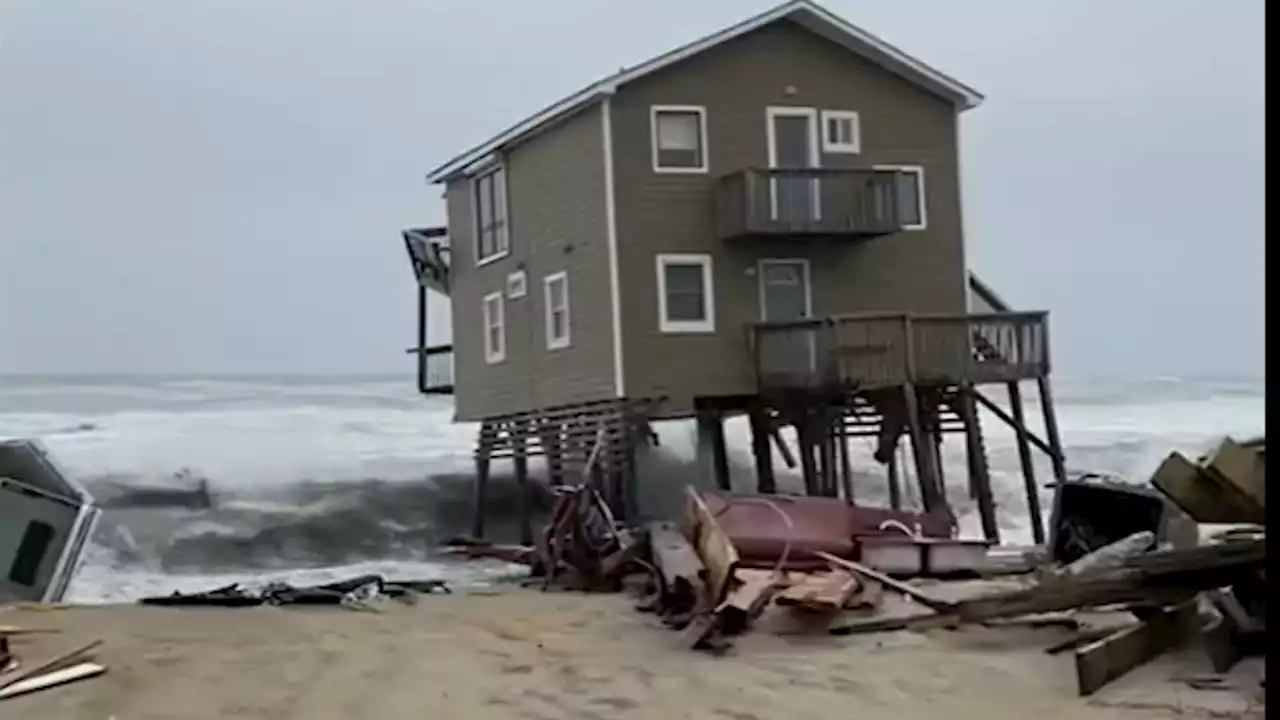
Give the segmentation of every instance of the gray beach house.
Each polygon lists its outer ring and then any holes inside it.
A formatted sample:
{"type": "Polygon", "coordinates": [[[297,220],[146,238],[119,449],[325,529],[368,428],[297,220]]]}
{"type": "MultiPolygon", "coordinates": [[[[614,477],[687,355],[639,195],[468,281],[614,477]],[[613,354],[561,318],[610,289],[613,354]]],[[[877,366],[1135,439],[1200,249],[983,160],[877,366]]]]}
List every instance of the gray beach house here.
{"type": "Polygon", "coordinates": [[[422,327],[418,346],[420,390],[453,394],[458,421],[479,422],[477,499],[482,503],[490,459],[513,458],[522,477],[525,457],[544,454],[555,480],[572,481],[585,472],[597,478],[617,513],[627,515],[634,505],[634,450],[649,437],[647,420],[696,418],[717,481],[728,487],[722,419],[740,413],[751,417],[759,492],[775,491],[771,445],[803,468],[808,493],[855,497],[845,449],[849,437],[873,437],[894,505],[902,503],[897,467],[910,461],[927,511],[947,511],[938,447],[945,435],[963,436],[969,456],[968,492],[979,502],[987,535],[998,534],[976,405],[984,404],[1017,428],[1027,475],[1032,444],[1051,455],[1056,473],[1063,473],[1050,392],[1046,312],[1014,312],[970,273],[966,259],[958,139],[960,115],[982,104],[979,92],[811,2],[795,0],[596,82],[471,147],[429,172],[428,181],[444,186],[448,227],[404,230],[424,310],[432,288],[451,299],[453,345],[428,348],[422,327]],[[1024,428],[1019,382],[1037,381],[1048,429],[1043,440],[1024,428]],[[1007,387],[1013,407],[1003,409],[981,394],[981,385],[1007,387]],[[794,448],[781,439],[783,427],[795,428],[794,448]]]}

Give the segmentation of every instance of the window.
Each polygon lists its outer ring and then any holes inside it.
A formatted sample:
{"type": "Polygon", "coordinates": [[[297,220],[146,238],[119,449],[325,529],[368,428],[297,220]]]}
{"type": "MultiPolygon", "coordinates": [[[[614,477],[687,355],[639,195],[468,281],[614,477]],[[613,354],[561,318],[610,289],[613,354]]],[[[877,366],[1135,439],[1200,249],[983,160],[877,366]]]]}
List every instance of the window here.
{"type": "Polygon", "coordinates": [[[706,147],[707,143],[706,114],[705,108],[694,106],[653,106],[651,110],[652,149],[654,170],[661,173],[707,173],[706,147]]]}
{"type": "Polygon", "coordinates": [[[687,254],[657,255],[657,280],[659,299],[659,327],[662,332],[677,333],[688,333],[715,332],[711,257],[707,255],[687,254]]]}
{"type": "Polygon", "coordinates": [[[497,292],[484,296],[483,301],[484,343],[485,359],[487,363],[492,364],[502,362],[505,358],[505,317],[503,292],[497,292]]]}
{"type": "Polygon", "coordinates": [[[477,263],[482,264],[507,255],[509,251],[505,170],[500,166],[474,178],[473,182],[476,220],[477,263]]]}
{"type": "Polygon", "coordinates": [[[876,166],[876,170],[895,171],[894,188],[898,216],[903,228],[907,230],[921,230],[927,226],[925,181],[924,169],[919,166],[876,166]]]}
{"type": "Polygon", "coordinates": [[[853,111],[825,110],[822,114],[822,146],[824,152],[856,154],[860,152],[860,126],[858,113],[853,111]]]}
{"type": "Polygon", "coordinates": [[[28,587],[35,587],[37,580],[38,572],[45,556],[54,538],[55,532],[53,526],[40,521],[30,521],[22,535],[12,564],[8,574],[8,580],[13,583],[28,587]]]}
{"type": "Polygon", "coordinates": [[[524,297],[527,293],[527,280],[525,270],[519,270],[508,274],[506,284],[506,290],[508,299],[516,299],[524,297]]]}
{"type": "Polygon", "coordinates": [[[546,325],[547,349],[552,350],[568,347],[570,343],[571,324],[567,275],[564,271],[547,276],[544,280],[544,292],[546,311],[546,325]]]}

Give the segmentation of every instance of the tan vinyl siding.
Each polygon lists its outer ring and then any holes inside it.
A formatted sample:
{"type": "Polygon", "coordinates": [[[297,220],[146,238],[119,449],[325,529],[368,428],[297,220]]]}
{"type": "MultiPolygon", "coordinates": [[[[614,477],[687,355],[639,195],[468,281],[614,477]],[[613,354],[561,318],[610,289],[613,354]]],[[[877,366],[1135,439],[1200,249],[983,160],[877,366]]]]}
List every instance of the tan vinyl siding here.
{"type": "Polygon", "coordinates": [[[966,298],[960,217],[954,105],[788,21],[780,21],[622,88],[612,101],[626,381],[629,396],[670,396],[669,412],[684,412],[693,396],[750,393],[755,390],[747,347],[746,324],[760,319],[756,263],[761,258],[807,258],[811,261],[814,315],[877,310],[964,311],[966,298]],[[770,105],[858,111],[861,129],[860,155],[823,154],[823,166],[919,165],[925,169],[928,229],[869,240],[718,241],[713,234],[713,183],[718,177],[746,167],[767,165],[766,109],[770,105]],[[674,335],[659,333],[654,256],[659,253],[711,253],[714,259],[716,333],[712,335],[674,335]],[[707,107],[708,174],[655,174],[652,169],[649,122],[652,105],[694,105],[707,107]]]}
{"type": "Polygon", "coordinates": [[[592,106],[513,149],[505,158],[511,244],[511,255],[476,268],[470,180],[449,182],[447,201],[454,270],[452,293],[457,418],[469,420],[613,396],[612,324],[610,315],[601,116],[599,108],[592,106]],[[506,328],[506,360],[492,366],[484,361],[481,298],[506,286],[508,274],[519,270],[526,272],[527,293],[523,298],[505,300],[506,328]],[[547,349],[544,277],[564,270],[568,277],[572,334],[569,348],[547,349]]]}

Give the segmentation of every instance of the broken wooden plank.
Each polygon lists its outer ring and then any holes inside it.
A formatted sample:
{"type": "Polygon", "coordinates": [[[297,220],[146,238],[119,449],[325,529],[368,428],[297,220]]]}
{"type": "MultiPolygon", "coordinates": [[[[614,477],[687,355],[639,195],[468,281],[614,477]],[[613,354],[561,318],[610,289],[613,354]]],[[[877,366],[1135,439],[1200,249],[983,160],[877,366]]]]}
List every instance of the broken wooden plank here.
{"type": "Polygon", "coordinates": [[[946,601],[934,598],[919,589],[856,562],[835,556],[822,551],[814,551],[815,555],[832,564],[850,571],[856,575],[872,580],[907,596],[936,612],[949,612],[956,608],[956,603],[946,601]]]}
{"type": "Polygon", "coordinates": [[[706,571],[705,585],[708,600],[713,606],[719,604],[729,591],[731,581],[739,564],[739,556],[736,549],[696,490],[686,486],[686,521],[689,532],[687,537],[693,545],[706,571]]]}
{"type": "Polygon", "coordinates": [[[39,675],[62,668],[84,658],[89,653],[101,645],[102,640],[96,640],[92,642],[57,656],[45,662],[36,665],[26,670],[15,672],[0,679],[0,693],[14,684],[39,675]]]}
{"type": "Polygon", "coordinates": [[[721,632],[728,635],[735,635],[746,629],[763,611],[775,594],[785,583],[784,577],[776,573],[768,571],[739,570],[732,588],[724,599],[714,610],[721,632]]]}
{"type": "Polygon", "coordinates": [[[1221,483],[1231,487],[1249,499],[1249,501],[1261,511],[1265,512],[1265,463],[1264,454],[1225,437],[1214,450],[1201,461],[1201,466],[1221,483]]]}
{"type": "Polygon", "coordinates": [[[105,672],[107,668],[102,665],[91,662],[82,662],[69,666],[60,668],[5,685],[0,691],[0,700],[8,699],[20,695],[45,689],[96,676],[105,672]]]}
{"type": "Polygon", "coordinates": [[[660,603],[659,607],[666,611],[682,612],[691,608],[696,601],[701,582],[700,577],[705,568],[694,547],[673,523],[655,521],[647,526],[652,561],[658,572],[660,603]]]}
{"type": "Polygon", "coordinates": [[[1068,650],[1073,650],[1083,645],[1101,640],[1116,633],[1119,629],[1112,627],[1107,628],[1081,628],[1065,639],[1046,648],[1045,653],[1055,655],[1068,650]]]}
{"type": "Polygon", "coordinates": [[[852,573],[842,570],[835,570],[826,572],[802,575],[794,582],[777,594],[774,602],[780,606],[796,607],[811,611],[835,614],[847,606],[860,587],[858,580],[852,573]]]}
{"type": "Polygon", "coordinates": [[[1132,626],[1121,629],[1102,639],[1076,649],[1075,658],[1079,695],[1087,696],[1133,669],[1183,642],[1197,617],[1197,601],[1192,598],[1149,617],[1132,626]]]}
{"type": "Polygon", "coordinates": [[[1151,484],[1198,523],[1265,523],[1264,510],[1238,487],[1222,480],[1218,472],[1208,472],[1179,453],[1173,452],[1163,461],[1151,478],[1151,484]]]}

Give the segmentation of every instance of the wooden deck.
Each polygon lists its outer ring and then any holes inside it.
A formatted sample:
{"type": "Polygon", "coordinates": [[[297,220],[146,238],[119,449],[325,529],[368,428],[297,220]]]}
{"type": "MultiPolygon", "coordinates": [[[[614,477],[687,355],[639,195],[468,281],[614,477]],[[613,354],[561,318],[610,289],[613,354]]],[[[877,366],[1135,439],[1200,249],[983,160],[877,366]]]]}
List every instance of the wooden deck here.
{"type": "Polygon", "coordinates": [[[785,323],[759,323],[752,327],[755,368],[762,391],[780,390],[869,389],[914,383],[920,385],[986,384],[1044,377],[1050,372],[1046,312],[1001,312],[995,313],[951,315],[916,315],[901,313],[856,314],[785,323]]]}
{"type": "Polygon", "coordinates": [[[901,230],[895,191],[896,174],[892,171],[806,168],[802,169],[747,169],[721,177],[716,186],[715,225],[718,238],[725,240],[746,237],[765,237],[802,239],[816,236],[858,238],[890,234],[901,230]]]}

